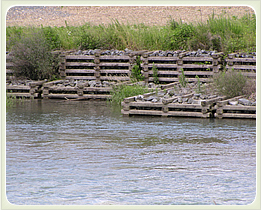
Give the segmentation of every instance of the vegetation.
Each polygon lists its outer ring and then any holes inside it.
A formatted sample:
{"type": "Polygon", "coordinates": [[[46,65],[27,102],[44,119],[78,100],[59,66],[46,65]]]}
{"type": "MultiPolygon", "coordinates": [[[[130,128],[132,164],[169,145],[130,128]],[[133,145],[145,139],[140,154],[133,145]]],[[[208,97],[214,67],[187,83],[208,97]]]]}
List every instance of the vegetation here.
{"type": "Polygon", "coordinates": [[[137,84],[131,85],[122,84],[118,86],[115,86],[111,92],[111,94],[112,98],[111,98],[110,102],[115,105],[120,106],[123,99],[129,97],[139,95],[143,95],[141,94],[147,93],[149,92],[148,88],[137,84]]]}
{"type": "MultiPolygon", "coordinates": [[[[231,17],[223,15],[217,16],[213,13],[206,23],[201,22],[192,24],[178,22],[172,19],[164,26],[147,26],[142,23],[136,24],[124,24],[114,19],[110,24],[91,25],[90,22],[80,26],[71,26],[66,23],[66,27],[46,27],[34,28],[35,31],[42,31],[46,40],[49,44],[52,50],[59,49],[67,50],[72,49],[115,49],[122,50],[126,48],[134,50],[146,49],[147,50],[176,50],[180,49],[187,50],[195,50],[200,49],[221,51],[226,54],[237,51],[242,51],[246,52],[255,50],[256,41],[256,15],[247,14],[240,18],[235,16],[231,17]]],[[[29,28],[25,27],[9,26],[6,30],[7,51],[11,51],[24,37],[30,36],[27,32],[29,28]]]]}
{"type": "Polygon", "coordinates": [[[31,29],[21,36],[20,41],[15,44],[12,49],[14,56],[13,62],[14,64],[14,73],[16,77],[20,77],[34,80],[51,79],[58,75],[58,61],[55,61],[55,57],[51,52],[51,41],[45,39],[44,31],[34,30],[36,29],[31,29]]]}
{"type": "Polygon", "coordinates": [[[182,86],[182,87],[186,87],[186,86],[188,82],[188,81],[185,76],[184,70],[182,69],[181,68],[182,72],[182,73],[179,77],[179,81],[182,86]]]}
{"type": "Polygon", "coordinates": [[[233,70],[221,72],[216,76],[214,78],[214,82],[215,86],[220,94],[230,97],[234,97],[236,96],[243,95],[244,93],[244,89],[246,85],[247,80],[245,76],[243,76],[241,72],[238,72],[232,69],[233,70]]]}
{"type": "Polygon", "coordinates": [[[157,67],[153,64],[155,63],[153,63],[152,72],[153,70],[153,81],[155,84],[159,84],[158,71],[157,67]]]}
{"type": "Polygon", "coordinates": [[[134,81],[140,81],[144,80],[144,77],[141,72],[142,68],[141,67],[141,61],[140,56],[137,56],[136,59],[136,63],[133,67],[131,71],[131,79],[134,81]]]}

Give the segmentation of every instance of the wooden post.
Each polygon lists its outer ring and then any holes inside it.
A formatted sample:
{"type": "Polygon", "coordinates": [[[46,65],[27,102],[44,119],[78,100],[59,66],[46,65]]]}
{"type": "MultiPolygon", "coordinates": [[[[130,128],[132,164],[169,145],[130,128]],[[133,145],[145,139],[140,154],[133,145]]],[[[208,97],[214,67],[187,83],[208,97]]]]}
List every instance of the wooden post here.
{"type": "Polygon", "coordinates": [[[43,84],[43,99],[48,99],[49,91],[49,84],[43,84]]]}
{"type": "Polygon", "coordinates": [[[78,96],[83,96],[83,92],[84,84],[83,83],[79,83],[77,86],[77,92],[78,96]]]}
{"type": "Polygon", "coordinates": [[[66,57],[64,53],[61,53],[60,57],[60,61],[59,70],[61,78],[64,79],[66,78],[66,71],[65,73],[66,67],[66,57]]]}
{"type": "Polygon", "coordinates": [[[134,62],[135,58],[134,60],[134,54],[131,52],[129,55],[129,77],[131,77],[132,71],[135,61],[134,62]]]}
{"type": "Polygon", "coordinates": [[[183,62],[183,58],[185,55],[185,53],[179,53],[178,56],[177,64],[178,78],[181,74],[182,76],[183,62]]]}
{"type": "Polygon", "coordinates": [[[233,68],[234,64],[234,60],[236,53],[230,53],[232,54],[228,54],[227,64],[228,66],[228,70],[234,69],[233,68]]]}
{"type": "Polygon", "coordinates": [[[149,80],[149,74],[148,70],[149,72],[148,67],[148,54],[146,53],[145,52],[142,56],[143,60],[141,61],[143,61],[143,65],[141,66],[143,66],[144,78],[145,84],[148,84],[149,80]]]}
{"type": "Polygon", "coordinates": [[[221,56],[223,53],[221,52],[222,53],[218,53],[212,54],[212,58],[213,60],[212,59],[213,72],[213,76],[219,72],[219,64],[221,56]]]}
{"type": "Polygon", "coordinates": [[[96,51],[95,54],[94,60],[95,68],[94,66],[96,81],[99,82],[100,82],[100,75],[101,77],[100,72],[100,51],[96,51]]]}

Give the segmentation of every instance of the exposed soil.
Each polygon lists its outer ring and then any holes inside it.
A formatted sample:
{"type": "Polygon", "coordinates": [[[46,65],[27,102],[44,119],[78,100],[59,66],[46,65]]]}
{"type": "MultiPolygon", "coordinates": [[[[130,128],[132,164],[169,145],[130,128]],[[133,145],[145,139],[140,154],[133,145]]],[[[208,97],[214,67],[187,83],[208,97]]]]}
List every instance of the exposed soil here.
{"type": "Polygon", "coordinates": [[[41,26],[41,24],[44,26],[65,26],[65,20],[69,26],[70,25],[75,26],[84,24],[86,21],[96,25],[101,24],[109,24],[112,20],[116,19],[121,23],[143,23],[147,25],[165,25],[171,18],[177,21],[181,20],[184,22],[198,22],[200,21],[205,22],[213,13],[217,16],[221,14],[240,17],[245,14],[249,13],[254,14],[254,10],[250,7],[244,6],[173,6],[63,6],[17,6],[9,9],[6,18],[6,26],[41,26]]]}

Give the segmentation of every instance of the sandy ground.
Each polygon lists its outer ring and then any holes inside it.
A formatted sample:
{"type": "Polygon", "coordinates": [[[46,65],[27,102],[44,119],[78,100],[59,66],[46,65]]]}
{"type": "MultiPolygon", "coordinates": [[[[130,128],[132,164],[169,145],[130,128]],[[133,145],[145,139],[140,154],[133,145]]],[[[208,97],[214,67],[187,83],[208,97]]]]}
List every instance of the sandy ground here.
{"type": "Polygon", "coordinates": [[[117,19],[121,23],[143,23],[147,25],[165,25],[171,18],[177,21],[181,19],[184,22],[196,22],[201,21],[205,22],[213,12],[217,16],[222,14],[227,15],[240,17],[247,13],[254,13],[253,9],[249,7],[239,6],[234,6],[230,7],[226,6],[63,6],[17,6],[9,9],[6,18],[6,26],[41,26],[41,24],[44,26],[65,26],[65,20],[70,25],[81,25],[87,22],[98,25],[99,24],[109,24],[113,19],[117,19]]]}

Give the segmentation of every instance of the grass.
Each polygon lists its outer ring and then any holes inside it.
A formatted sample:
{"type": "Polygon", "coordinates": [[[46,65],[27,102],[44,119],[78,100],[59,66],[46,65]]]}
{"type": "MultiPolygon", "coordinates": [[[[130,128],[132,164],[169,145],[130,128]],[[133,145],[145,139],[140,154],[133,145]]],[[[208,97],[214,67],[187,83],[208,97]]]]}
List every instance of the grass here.
{"type": "MultiPolygon", "coordinates": [[[[115,49],[122,50],[126,48],[133,50],[176,50],[180,49],[187,50],[194,50],[201,49],[223,51],[225,54],[237,51],[242,51],[246,52],[255,50],[256,30],[256,19],[255,15],[247,14],[240,18],[234,16],[230,17],[225,15],[217,16],[213,13],[205,24],[203,22],[192,24],[188,24],[176,21],[172,19],[164,26],[148,26],[142,23],[136,24],[125,24],[121,23],[117,20],[113,20],[110,24],[91,25],[90,22],[80,26],[69,26],[66,22],[66,27],[40,27],[34,29],[43,31],[53,50],[60,49],[68,50],[73,49],[115,49]]],[[[27,36],[28,27],[8,26],[6,30],[7,51],[11,51],[16,44],[19,43],[23,36],[27,36]]]]}
{"type": "Polygon", "coordinates": [[[131,85],[121,84],[123,85],[121,85],[114,87],[112,91],[111,90],[111,95],[112,97],[110,101],[113,105],[118,106],[120,106],[123,99],[129,97],[138,95],[142,95],[142,94],[150,92],[147,87],[142,86],[137,84],[131,85]]]}

